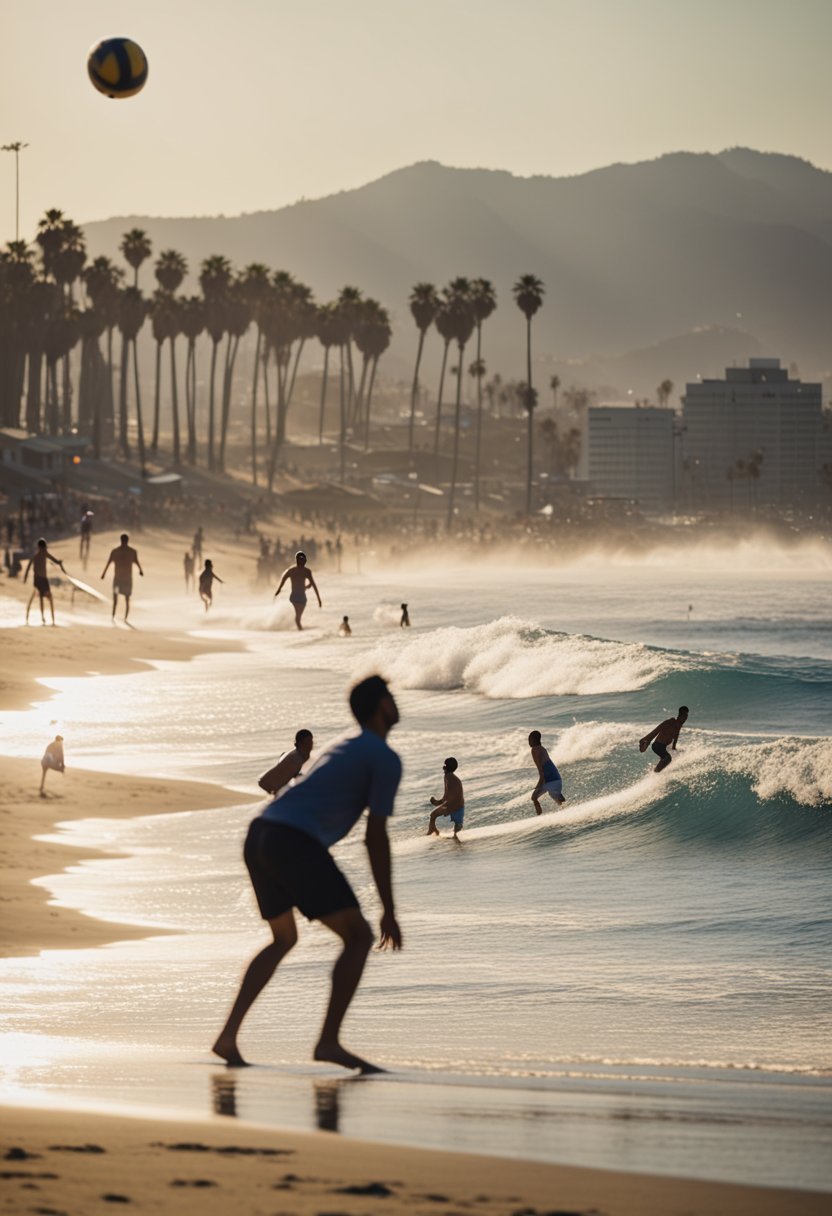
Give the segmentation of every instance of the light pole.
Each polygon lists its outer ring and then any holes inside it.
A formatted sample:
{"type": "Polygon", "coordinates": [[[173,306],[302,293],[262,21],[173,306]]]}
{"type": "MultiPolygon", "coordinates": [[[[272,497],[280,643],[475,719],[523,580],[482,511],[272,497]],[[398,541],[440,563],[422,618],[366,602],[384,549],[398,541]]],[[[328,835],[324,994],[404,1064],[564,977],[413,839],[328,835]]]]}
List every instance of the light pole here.
{"type": "Polygon", "coordinates": [[[13,152],[15,153],[16,199],[16,208],[15,210],[16,218],[15,242],[19,240],[19,152],[24,148],[29,147],[28,143],[18,141],[2,146],[0,150],[13,152]]]}

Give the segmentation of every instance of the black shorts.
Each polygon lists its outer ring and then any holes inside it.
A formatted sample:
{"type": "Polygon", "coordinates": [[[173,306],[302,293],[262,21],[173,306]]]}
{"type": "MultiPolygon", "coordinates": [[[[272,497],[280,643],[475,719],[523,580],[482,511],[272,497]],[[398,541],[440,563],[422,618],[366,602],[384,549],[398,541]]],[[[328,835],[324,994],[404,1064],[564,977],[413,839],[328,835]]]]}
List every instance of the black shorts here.
{"type": "Polygon", "coordinates": [[[50,583],[48,577],[40,576],[34,576],[34,586],[35,588],[41,596],[48,596],[51,592],[50,583]]]}
{"type": "Polygon", "coordinates": [[[665,743],[655,742],[652,745],[653,752],[659,757],[670,762],[672,758],[665,743]]]}
{"type": "Polygon", "coordinates": [[[297,829],[258,817],[250,825],[244,847],[244,857],[263,920],[271,920],[295,907],[309,920],[318,919],[350,907],[359,907],[356,897],[328,850],[313,837],[297,829]]]}

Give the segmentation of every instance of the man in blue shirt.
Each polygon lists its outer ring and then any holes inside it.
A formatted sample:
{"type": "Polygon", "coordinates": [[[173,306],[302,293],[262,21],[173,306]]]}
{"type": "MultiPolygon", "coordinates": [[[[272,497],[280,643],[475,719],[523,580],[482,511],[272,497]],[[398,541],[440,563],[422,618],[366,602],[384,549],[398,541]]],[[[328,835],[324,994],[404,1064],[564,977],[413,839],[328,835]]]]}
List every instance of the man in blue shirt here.
{"type": "Polygon", "coordinates": [[[243,1019],[281,961],[297,942],[294,907],[311,920],[318,920],[342,939],[343,949],[333,968],[331,997],[313,1058],[368,1073],[384,1071],[340,1046],[340,1027],[359,983],[373,939],[372,930],[364,918],[351,887],[329,852],[329,847],[348,834],[368,807],[366,842],[371,868],[382,906],[379,947],[401,949],[402,940],[394,909],[387,818],[392,814],[402,769],[400,758],[386,743],[386,736],[399,719],[398,708],[384,680],[376,674],[355,685],[350,694],[350,706],[361,732],[342,738],[321,755],[302,781],[285,789],[250,826],[243,852],[262,917],[269,923],[274,939],[250,963],[229,1016],[212,1050],[231,1066],[245,1066],[236,1041],[243,1019]]]}

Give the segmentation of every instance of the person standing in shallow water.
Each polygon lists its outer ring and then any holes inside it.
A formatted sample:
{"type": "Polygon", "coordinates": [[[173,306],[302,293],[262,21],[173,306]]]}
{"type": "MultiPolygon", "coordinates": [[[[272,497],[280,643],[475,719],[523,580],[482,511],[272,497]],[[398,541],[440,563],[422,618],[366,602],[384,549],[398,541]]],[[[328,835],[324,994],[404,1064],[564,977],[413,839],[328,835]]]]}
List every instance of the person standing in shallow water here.
{"type": "Polygon", "coordinates": [[[212,596],[212,588],[214,580],[223,585],[223,580],[213,571],[213,567],[211,559],[205,559],[204,568],[200,574],[198,584],[199,595],[204,605],[206,613],[211,606],[213,601],[212,596]]]}
{"type": "Polygon", "coordinates": [[[246,1014],[281,962],[297,942],[295,907],[309,920],[318,920],[340,939],[343,947],[332,971],[330,999],[313,1057],[364,1073],[384,1071],[341,1046],[340,1028],[358,986],[374,938],[352,890],[328,849],[349,833],[368,808],[365,841],[375,884],[382,904],[379,948],[401,949],[402,935],[395,915],[387,820],[392,813],[402,770],[401,761],[385,740],[400,716],[394,699],[382,677],[373,675],[353,687],[348,702],[361,730],[336,742],[322,754],[301,782],[284,790],[250,826],[243,854],[262,916],[269,924],[274,939],[250,962],[227,1020],[211,1050],[231,1066],[245,1066],[236,1038],[246,1014]]]}
{"type": "Polygon", "coordinates": [[[401,613],[400,626],[401,628],[410,627],[410,621],[407,603],[401,603],[401,613]]]}
{"type": "Polygon", "coordinates": [[[31,568],[33,572],[33,581],[34,587],[26,608],[26,624],[28,624],[30,610],[36,593],[39,597],[39,601],[42,623],[46,624],[44,609],[44,600],[48,600],[51,614],[51,624],[55,626],[54,602],[47,572],[47,560],[57,565],[65,573],[63,562],[49,553],[46,540],[42,538],[37,541],[36,550],[28,562],[24,575],[24,585],[27,580],[31,568]]]}
{"type": "Polygon", "coordinates": [[[101,576],[103,581],[111,563],[114,567],[112,619],[115,619],[118,598],[119,594],[123,595],[125,600],[124,621],[128,620],[130,600],[132,593],[132,568],[134,564],[138,569],[139,573],[143,578],[143,570],[140,564],[136,549],[129,546],[129,534],[120,534],[120,545],[112,550],[101,576]]]}
{"type": "Polygon", "coordinates": [[[449,757],[443,762],[444,785],[442,799],[430,798],[430,803],[435,809],[431,812],[427,834],[440,835],[435,823],[438,817],[448,816],[454,826],[454,838],[463,827],[465,811],[463,784],[457,776],[458,762],[455,757],[449,757]]]}
{"type": "Polygon", "coordinates": [[[540,802],[541,796],[546,792],[559,806],[566,802],[562,792],[562,778],[557,768],[551,759],[546,748],[542,746],[540,731],[532,731],[528,737],[532,758],[538,770],[539,780],[531,796],[537,814],[542,815],[542,808],[540,802]]]}
{"type": "Polygon", "coordinates": [[[307,566],[307,558],[305,552],[300,551],[296,552],[296,562],[295,566],[287,568],[284,572],[275,595],[275,599],[279,594],[288,578],[291,588],[289,599],[295,610],[296,628],[302,630],[302,617],[307,604],[307,587],[311,587],[314,591],[321,609],[322,601],[311,571],[307,566]]]}

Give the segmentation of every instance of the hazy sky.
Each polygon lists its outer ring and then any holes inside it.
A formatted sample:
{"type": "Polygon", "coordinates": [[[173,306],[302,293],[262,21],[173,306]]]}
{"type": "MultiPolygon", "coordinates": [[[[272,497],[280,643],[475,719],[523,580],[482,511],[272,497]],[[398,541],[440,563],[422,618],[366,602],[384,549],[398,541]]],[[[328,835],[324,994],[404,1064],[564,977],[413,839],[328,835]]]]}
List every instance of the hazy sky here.
{"type": "MultiPolygon", "coordinates": [[[[21,155],[21,236],[30,237],[43,210],[56,205],[78,221],[117,215],[231,214],[267,209],[349,188],[418,160],[507,169],[518,174],[574,174],[619,160],[640,160],[671,150],[715,151],[737,144],[797,154],[832,169],[828,58],[832,37],[832,0],[408,0],[0,0],[0,145],[19,139],[31,144],[21,155]],[[96,93],[86,77],[86,52],[101,36],[125,33],[143,45],[150,62],[150,80],[140,97],[112,102],[96,93]]],[[[0,154],[0,244],[14,236],[14,155],[0,154]]]]}

